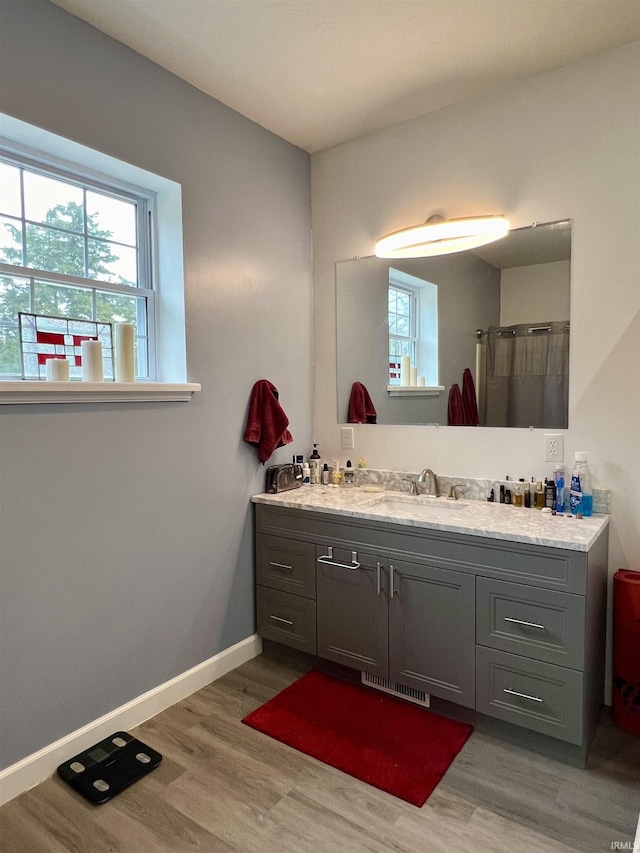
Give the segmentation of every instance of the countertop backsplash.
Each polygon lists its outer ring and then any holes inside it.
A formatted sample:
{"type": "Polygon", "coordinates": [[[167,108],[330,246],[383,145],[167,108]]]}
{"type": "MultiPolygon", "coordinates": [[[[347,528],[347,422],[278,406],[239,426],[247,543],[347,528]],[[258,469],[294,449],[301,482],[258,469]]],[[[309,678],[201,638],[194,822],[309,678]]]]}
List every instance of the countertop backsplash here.
{"type": "MultiPolygon", "coordinates": [[[[506,488],[512,489],[517,480],[497,480],[454,477],[438,474],[437,478],[440,494],[447,497],[453,485],[460,485],[464,486],[464,492],[460,494],[460,499],[486,501],[492,488],[497,501],[501,484],[506,488]]],[[[356,486],[375,485],[387,490],[399,491],[409,493],[411,489],[411,482],[417,479],[419,472],[403,472],[364,468],[354,468],[356,486]]],[[[593,513],[610,514],[611,490],[593,488],[593,513]]],[[[568,500],[568,487],[566,492],[568,500]]]]}

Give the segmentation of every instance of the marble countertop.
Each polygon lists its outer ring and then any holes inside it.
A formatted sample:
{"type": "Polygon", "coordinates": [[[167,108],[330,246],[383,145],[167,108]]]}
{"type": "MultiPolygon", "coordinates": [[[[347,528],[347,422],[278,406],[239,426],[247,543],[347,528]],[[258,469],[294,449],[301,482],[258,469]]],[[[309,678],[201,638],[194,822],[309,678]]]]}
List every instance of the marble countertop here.
{"type": "Polygon", "coordinates": [[[364,488],[313,485],[277,494],[262,493],[252,497],[252,502],[309,511],[381,521],[411,527],[416,527],[586,552],[609,523],[609,515],[597,514],[589,518],[580,519],[567,514],[554,516],[538,510],[476,500],[451,501],[445,498],[430,499],[423,496],[415,498],[401,492],[384,490],[374,492],[364,488]]]}

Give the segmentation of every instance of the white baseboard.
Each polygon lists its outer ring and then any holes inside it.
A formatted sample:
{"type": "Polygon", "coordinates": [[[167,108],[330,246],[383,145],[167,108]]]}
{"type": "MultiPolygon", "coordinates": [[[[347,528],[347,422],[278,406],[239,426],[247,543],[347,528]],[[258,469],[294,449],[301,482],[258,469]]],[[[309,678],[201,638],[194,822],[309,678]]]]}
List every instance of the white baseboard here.
{"type": "Polygon", "coordinates": [[[118,730],[129,730],[198,690],[261,653],[262,641],[257,635],[253,635],[142,695],[14,764],[0,772],[0,805],[38,784],[50,776],[62,762],[118,730]]]}

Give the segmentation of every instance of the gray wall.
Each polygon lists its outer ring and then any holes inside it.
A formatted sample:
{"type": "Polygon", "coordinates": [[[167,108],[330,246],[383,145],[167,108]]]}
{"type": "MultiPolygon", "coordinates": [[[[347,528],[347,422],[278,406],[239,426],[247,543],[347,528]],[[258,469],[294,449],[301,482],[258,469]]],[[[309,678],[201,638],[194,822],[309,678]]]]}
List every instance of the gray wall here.
{"type": "Polygon", "coordinates": [[[0,2],[0,111],[179,182],[183,189],[188,378],[201,383],[203,391],[186,404],[6,406],[0,410],[0,577],[1,583],[0,768],[16,761],[254,633],[251,494],[263,490],[264,472],[253,450],[241,441],[250,389],[257,378],[269,378],[279,389],[295,442],[272,456],[272,462],[289,461],[292,452],[307,453],[311,446],[311,294],[309,157],[302,152],[44,0],[0,2]]]}

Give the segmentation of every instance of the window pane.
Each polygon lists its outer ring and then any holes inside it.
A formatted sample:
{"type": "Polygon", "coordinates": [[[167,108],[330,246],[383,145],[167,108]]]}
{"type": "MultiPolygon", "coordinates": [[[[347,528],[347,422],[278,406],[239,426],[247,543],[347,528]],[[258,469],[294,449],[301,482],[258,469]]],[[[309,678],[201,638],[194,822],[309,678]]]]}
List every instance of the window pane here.
{"type": "Polygon", "coordinates": [[[91,291],[81,288],[36,281],[34,291],[34,312],[41,314],[90,320],[92,319],[92,295],[91,291]]]}
{"type": "Polygon", "coordinates": [[[88,239],[87,243],[88,257],[88,270],[87,274],[89,278],[103,280],[111,283],[137,286],[137,252],[135,248],[124,247],[119,245],[102,241],[88,239]]]}
{"type": "Polygon", "coordinates": [[[397,307],[396,309],[397,313],[407,315],[410,313],[410,298],[408,294],[400,292],[397,292],[397,307]]]}
{"type": "Polygon", "coordinates": [[[0,216],[0,262],[21,266],[23,265],[22,252],[22,237],[21,222],[0,216]]]}
{"type": "Polygon", "coordinates": [[[388,293],[388,309],[390,313],[396,311],[396,292],[393,288],[389,288],[388,293]]]}
{"type": "Polygon", "coordinates": [[[24,170],[24,177],[25,213],[26,219],[80,232],[84,232],[83,195],[83,190],[71,184],[24,170]]]}
{"type": "MultiPolygon", "coordinates": [[[[96,291],[96,319],[104,322],[108,322],[112,323],[121,322],[131,323],[136,325],[137,317],[137,298],[119,294],[100,291],[96,291]]],[[[139,300],[143,302],[146,300],[139,300]]]]}
{"type": "Polygon", "coordinates": [[[136,213],[136,205],[95,192],[87,191],[86,195],[87,215],[87,233],[92,236],[116,241],[131,246],[135,246],[137,242],[136,213]]]}
{"type": "Polygon", "coordinates": [[[0,326],[0,374],[21,374],[21,364],[19,340],[19,333],[17,328],[8,328],[0,326]]]}
{"type": "Polygon", "coordinates": [[[20,187],[20,169],[5,163],[0,163],[0,212],[2,213],[21,218],[22,214],[20,187]]]}
{"type": "Polygon", "coordinates": [[[8,321],[17,322],[17,316],[19,311],[30,311],[30,301],[29,279],[0,276],[0,321],[4,320],[8,321]]]}
{"type": "Polygon", "coordinates": [[[84,239],[79,236],[39,226],[27,224],[26,228],[27,246],[27,266],[67,275],[84,276],[84,239]]]}
{"type": "Polygon", "coordinates": [[[404,317],[397,317],[397,334],[406,337],[410,336],[410,328],[408,318],[404,317]]]}
{"type": "Polygon", "coordinates": [[[148,363],[148,353],[147,338],[136,338],[135,343],[136,371],[136,375],[141,378],[146,378],[149,376],[148,363]]]}

